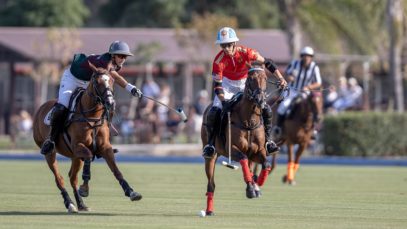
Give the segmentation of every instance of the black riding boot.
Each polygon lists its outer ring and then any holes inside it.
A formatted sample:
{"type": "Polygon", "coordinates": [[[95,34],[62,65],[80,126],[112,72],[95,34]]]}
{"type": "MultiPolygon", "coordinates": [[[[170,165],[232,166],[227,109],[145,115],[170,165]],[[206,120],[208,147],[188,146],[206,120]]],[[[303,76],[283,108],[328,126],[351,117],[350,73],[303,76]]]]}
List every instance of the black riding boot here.
{"type": "Polygon", "coordinates": [[[268,105],[267,105],[263,108],[262,113],[263,121],[265,129],[266,144],[265,146],[268,154],[271,154],[276,152],[280,149],[275,143],[272,139],[272,111],[270,106],[268,105]]]}
{"type": "Polygon", "coordinates": [[[54,150],[55,146],[55,142],[57,138],[63,127],[66,118],[68,113],[68,109],[63,105],[58,103],[56,103],[52,109],[53,109],[51,116],[51,128],[49,137],[46,139],[41,148],[41,154],[45,155],[52,152],[54,150]]]}
{"type": "Polygon", "coordinates": [[[206,127],[208,144],[203,148],[203,152],[202,156],[205,158],[212,158],[215,154],[215,149],[214,144],[215,142],[218,123],[220,118],[221,110],[220,108],[213,106],[208,113],[206,123],[206,127]]]}

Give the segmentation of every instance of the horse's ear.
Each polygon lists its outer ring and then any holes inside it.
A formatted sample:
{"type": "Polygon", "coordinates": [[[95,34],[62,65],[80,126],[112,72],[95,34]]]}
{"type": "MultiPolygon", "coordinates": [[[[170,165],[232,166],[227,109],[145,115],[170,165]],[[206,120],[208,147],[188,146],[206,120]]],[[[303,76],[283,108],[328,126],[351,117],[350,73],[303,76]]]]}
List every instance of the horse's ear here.
{"type": "Polygon", "coordinates": [[[97,70],[97,67],[94,65],[89,61],[88,62],[88,63],[90,67],[93,71],[94,72],[98,71],[97,70]]]}
{"type": "Polygon", "coordinates": [[[108,70],[114,68],[113,61],[109,61],[107,67],[108,70]]]}

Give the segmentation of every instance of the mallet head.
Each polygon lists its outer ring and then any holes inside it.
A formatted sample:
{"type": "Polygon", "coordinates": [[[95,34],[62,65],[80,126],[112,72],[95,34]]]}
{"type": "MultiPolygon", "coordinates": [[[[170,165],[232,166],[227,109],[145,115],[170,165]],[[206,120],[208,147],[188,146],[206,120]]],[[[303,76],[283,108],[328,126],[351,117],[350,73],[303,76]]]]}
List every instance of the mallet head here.
{"type": "Polygon", "coordinates": [[[185,123],[189,120],[188,119],[183,109],[182,108],[178,108],[177,111],[181,118],[184,123],[185,123]]]}

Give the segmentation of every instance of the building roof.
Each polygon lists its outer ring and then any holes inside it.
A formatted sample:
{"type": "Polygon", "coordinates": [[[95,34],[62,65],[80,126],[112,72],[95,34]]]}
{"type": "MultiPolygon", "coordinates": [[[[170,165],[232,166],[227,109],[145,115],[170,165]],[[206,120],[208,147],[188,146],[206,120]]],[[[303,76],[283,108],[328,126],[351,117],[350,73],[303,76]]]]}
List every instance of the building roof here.
{"type": "MultiPolygon", "coordinates": [[[[60,47],[53,47],[55,51],[51,51],[49,37],[51,29],[42,28],[7,27],[0,27],[0,61],[8,61],[12,53],[16,61],[37,60],[62,60],[67,56],[72,57],[74,53],[99,54],[107,51],[110,43],[116,40],[121,40],[127,42],[133,51],[141,44],[146,45],[153,42],[159,43],[159,51],[153,56],[153,60],[163,62],[186,62],[191,60],[204,61],[211,61],[219,50],[215,43],[211,44],[202,44],[196,54],[189,54],[188,50],[180,45],[177,39],[178,30],[172,29],[116,28],[81,28],[74,30],[73,35],[67,34],[68,29],[59,29],[66,32],[61,33],[64,37],[71,36],[76,37],[74,48],[65,52],[61,52],[60,46],[70,46],[72,42],[62,37],[56,37],[57,43],[60,47]]],[[[285,32],[278,30],[250,30],[242,29],[237,31],[240,39],[239,44],[255,49],[260,52],[262,56],[269,57],[279,63],[288,63],[290,59],[289,47],[285,32]]]]}

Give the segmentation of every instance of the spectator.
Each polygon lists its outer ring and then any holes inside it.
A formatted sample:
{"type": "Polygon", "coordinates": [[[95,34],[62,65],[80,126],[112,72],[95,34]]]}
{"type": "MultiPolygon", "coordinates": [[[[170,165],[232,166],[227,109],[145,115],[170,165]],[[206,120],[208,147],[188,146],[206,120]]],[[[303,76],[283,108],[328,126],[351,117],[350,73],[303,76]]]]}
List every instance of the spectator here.
{"type": "Polygon", "coordinates": [[[208,99],[208,92],[205,90],[201,90],[199,93],[195,103],[194,104],[194,108],[197,114],[202,116],[206,108],[210,103],[210,101],[208,99]]]}
{"type": "Polygon", "coordinates": [[[363,90],[359,84],[358,84],[356,79],[352,77],[353,78],[349,78],[347,86],[346,94],[338,99],[333,105],[333,106],[338,112],[350,109],[358,109],[358,108],[361,104],[362,100],[362,96],[363,90]]]}
{"type": "Polygon", "coordinates": [[[21,135],[25,137],[29,136],[30,135],[32,131],[33,121],[31,116],[26,110],[22,110],[20,113],[20,119],[18,129],[21,135]]]}

